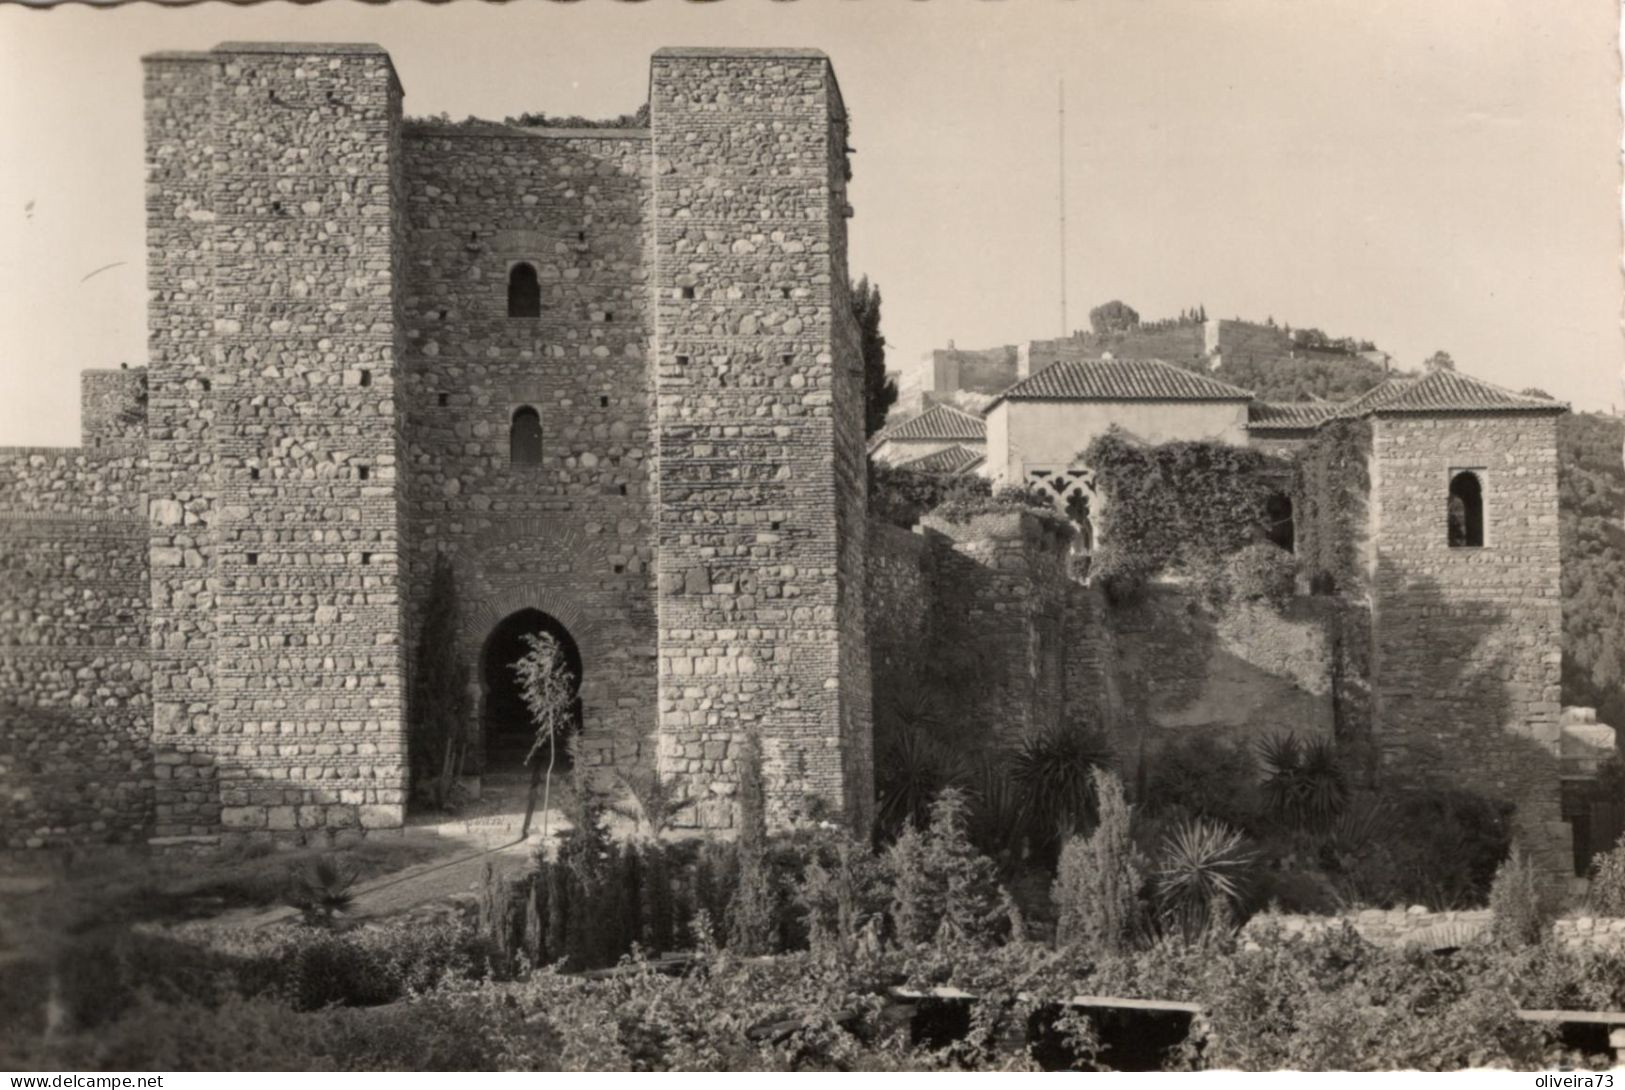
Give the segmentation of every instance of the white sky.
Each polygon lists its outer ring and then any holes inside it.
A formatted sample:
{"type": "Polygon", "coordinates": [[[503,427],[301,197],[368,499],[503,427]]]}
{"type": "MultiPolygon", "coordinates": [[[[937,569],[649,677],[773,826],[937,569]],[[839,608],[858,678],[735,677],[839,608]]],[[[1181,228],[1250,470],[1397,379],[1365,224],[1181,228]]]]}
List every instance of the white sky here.
{"type": "Polygon", "coordinates": [[[603,117],[633,110],[645,99],[648,56],[659,45],[816,45],[830,53],[853,117],[852,268],[881,284],[893,367],[949,340],[975,348],[1059,333],[1056,83],[1066,78],[1070,325],[1086,326],[1089,306],[1120,296],[1149,320],[1201,302],[1211,317],[1267,318],[1373,340],[1408,367],[1443,347],[1463,369],[1515,389],[1535,384],[1586,409],[1621,404],[1618,17],[1611,0],[1315,0],[1023,0],[1022,4],[964,0],[726,0],[714,3],[590,3],[192,6],[0,10],[0,444],[75,443],[78,369],[145,361],[141,53],[247,39],[374,41],[390,50],[405,87],[407,113],[499,117],[528,110],[603,117]]]}

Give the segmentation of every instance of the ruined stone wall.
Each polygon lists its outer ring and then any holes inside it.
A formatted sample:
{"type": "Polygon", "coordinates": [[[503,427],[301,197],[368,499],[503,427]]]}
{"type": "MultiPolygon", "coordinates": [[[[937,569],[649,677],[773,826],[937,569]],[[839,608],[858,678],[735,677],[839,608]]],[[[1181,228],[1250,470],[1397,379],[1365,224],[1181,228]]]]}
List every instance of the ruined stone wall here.
{"type": "Polygon", "coordinates": [[[1071,705],[1067,694],[1068,653],[1079,641],[1069,638],[1067,551],[1072,531],[1057,521],[1025,513],[977,515],[963,524],[928,515],[920,524],[938,546],[933,563],[932,591],[939,638],[953,643],[964,654],[963,689],[951,703],[957,712],[977,723],[992,742],[1009,747],[1035,732],[1062,722],[1071,705]]]}
{"type": "Polygon", "coordinates": [[[1337,719],[1334,684],[1337,668],[1337,601],[1320,598],[1296,598],[1281,613],[1262,603],[1229,603],[1216,614],[1200,605],[1190,588],[1154,585],[1140,602],[1112,609],[1110,621],[1117,713],[1114,717],[1119,749],[1135,748],[1143,741],[1148,749],[1200,731],[1248,748],[1272,735],[1293,732],[1300,738],[1334,736],[1337,719]]]}
{"type": "Polygon", "coordinates": [[[867,795],[861,756],[842,743],[868,727],[861,648],[849,646],[861,616],[863,528],[851,519],[861,495],[861,404],[854,397],[854,341],[844,315],[844,113],[824,54],[797,50],[661,50],[652,61],[651,120],[654,160],[654,291],[657,338],[660,768],[694,803],[682,820],[710,829],[733,822],[738,748],[747,731],[760,735],[770,821],[783,822],[798,813],[843,812],[867,795]]]}
{"type": "MultiPolygon", "coordinates": [[[[1361,938],[1375,946],[1395,948],[1418,944],[1431,949],[1449,948],[1488,940],[1493,914],[1487,909],[1431,911],[1422,906],[1391,909],[1365,909],[1334,916],[1319,916],[1266,913],[1253,917],[1241,931],[1244,944],[1268,928],[1278,928],[1287,936],[1300,935],[1307,937],[1341,928],[1346,922],[1361,938]]],[[[1567,914],[1551,923],[1552,937],[1558,945],[1571,949],[1610,952],[1625,951],[1625,918],[1567,914]]]]}
{"type": "Polygon", "coordinates": [[[160,54],[148,60],[149,263],[152,279],[152,548],[155,748],[193,770],[187,781],[162,790],[156,804],[159,836],[241,829],[399,825],[405,801],[398,477],[400,410],[395,394],[399,334],[395,298],[401,88],[383,51],[373,46],[240,44],[199,55],[160,54]]]}
{"type": "Polygon", "coordinates": [[[1381,415],[1374,422],[1371,524],[1375,563],[1372,622],[1375,735],[1386,775],[1432,770],[1462,785],[1516,803],[1518,837],[1551,873],[1571,873],[1569,833],[1560,816],[1557,756],[1560,734],[1560,594],[1557,526],[1556,413],[1381,415]],[[1453,549],[1447,541],[1448,485],[1459,469],[1479,470],[1484,488],[1485,546],[1453,549]]]}
{"type": "MultiPolygon", "coordinates": [[[[656,700],[654,592],[653,388],[648,264],[650,152],[646,130],[528,130],[409,123],[404,148],[408,223],[405,293],[408,500],[414,529],[411,574],[413,607],[421,605],[437,552],[455,562],[467,636],[461,652],[482,700],[482,654],[492,628],[515,610],[537,608],[562,622],[582,653],[583,730],[575,754],[588,765],[652,763],[656,700]],[[538,317],[508,317],[507,286],[510,269],[524,261],[539,272],[542,311],[538,317]],[[525,406],[539,412],[543,433],[541,462],[514,464],[509,457],[513,413],[525,406]]],[[[407,628],[414,643],[421,621],[414,607],[407,628]]]]}

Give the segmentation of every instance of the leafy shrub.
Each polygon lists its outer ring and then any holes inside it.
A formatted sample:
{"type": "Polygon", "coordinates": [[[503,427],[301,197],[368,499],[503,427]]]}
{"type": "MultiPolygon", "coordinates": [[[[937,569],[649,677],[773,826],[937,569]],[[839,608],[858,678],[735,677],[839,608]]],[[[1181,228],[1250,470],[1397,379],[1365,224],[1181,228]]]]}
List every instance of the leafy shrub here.
{"type": "Polygon", "coordinates": [[[1384,794],[1384,835],[1367,844],[1348,869],[1347,883],[1350,899],[1378,906],[1421,904],[1440,910],[1484,905],[1496,870],[1511,849],[1510,805],[1462,788],[1433,785],[1400,786],[1384,794]]]}
{"type": "Polygon", "coordinates": [[[930,824],[924,830],[912,825],[887,848],[882,858],[882,870],[891,887],[890,914],[894,934],[900,942],[912,944],[940,940],[999,941],[1010,936],[1012,927],[1009,899],[998,883],[994,864],[976,850],[968,835],[968,803],[963,793],[954,787],[943,791],[932,804],[930,824]]]}
{"type": "Polygon", "coordinates": [[[1593,912],[1606,916],[1625,916],[1625,834],[1608,852],[1597,853],[1593,858],[1590,875],[1590,901],[1593,912]]]}
{"type": "Polygon", "coordinates": [[[1265,738],[1259,745],[1259,755],[1264,771],[1261,787],[1267,813],[1291,829],[1323,830],[1340,814],[1348,802],[1350,790],[1345,774],[1338,760],[1334,743],[1330,739],[1317,738],[1304,742],[1291,732],[1265,738]]]}
{"type": "Polygon", "coordinates": [[[1165,841],[1156,867],[1154,888],[1159,918],[1165,928],[1192,938],[1225,931],[1242,922],[1236,918],[1244,896],[1253,859],[1240,832],[1206,818],[1182,821],[1165,841]]]}
{"type": "Polygon", "coordinates": [[[973,502],[991,497],[991,483],[987,478],[972,474],[956,476],[920,472],[892,466],[871,460],[869,464],[869,509],[872,516],[905,529],[911,529],[922,516],[944,504],[973,502]]]}
{"type": "Polygon", "coordinates": [[[1097,825],[1087,837],[1072,835],[1063,848],[1051,895],[1057,914],[1057,945],[1081,945],[1091,950],[1114,951],[1126,949],[1140,931],[1141,899],[1146,865],[1132,838],[1132,809],[1127,802],[1120,779],[1097,767],[1092,772],[1099,815],[1097,825]]]}
{"type": "Polygon", "coordinates": [[[1510,946],[1532,945],[1543,941],[1549,933],[1552,917],[1550,901],[1545,895],[1535,868],[1515,847],[1511,854],[1497,869],[1490,890],[1489,901],[1492,914],[1492,933],[1498,942],[1510,946]]]}
{"type": "Polygon", "coordinates": [[[1225,562],[1225,580],[1230,595],[1241,602],[1264,602],[1278,611],[1289,605],[1295,592],[1296,562],[1292,554],[1272,543],[1261,542],[1246,546],[1229,556],[1225,562]]]}
{"type": "Polygon", "coordinates": [[[1248,828],[1255,817],[1258,772],[1248,751],[1208,732],[1194,732],[1176,736],[1159,746],[1145,761],[1141,810],[1146,815],[1178,817],[1187,816],[1210,818],[1236,828],[1248,828]]]}

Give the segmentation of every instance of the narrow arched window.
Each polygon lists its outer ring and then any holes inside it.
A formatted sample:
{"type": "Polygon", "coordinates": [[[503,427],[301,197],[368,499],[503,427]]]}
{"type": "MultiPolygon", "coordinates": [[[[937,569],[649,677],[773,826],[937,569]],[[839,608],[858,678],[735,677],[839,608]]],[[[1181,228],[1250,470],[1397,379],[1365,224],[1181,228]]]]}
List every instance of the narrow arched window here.
{"type": "Polygon", "coordinates": [[[1288,552],[1295,552],[1295,531],[1293,505],[1289,496],[1281,492],[1274,492],[1267,498],[1265,505],[1265,520],[1264,532],[1267,540],[1288,552]]]}
{"type": "Polygon", "coordinates": [[[513,317],[539,317],[541,308],[540,288],[537,271],[534,266],[527,262],[520,262],[510,270],[508,285],[508,316],[513,317]]]}
{"type": "Polygon", "coordinates": [[[1463,470],[1452,477],[1449,486],[1448,531],[1448,544],[1452,547],[1481,547],[1484,543],[1484,516],[1482,483],[1477,473],[1463,470]]]}
{"type": "Polygon", "coordinates": [[[539,414],[536,409],[527,406],[517,409],[513,414],[510,431],[510,464],[539,464],[542,459],[542,428],[539,414]]]}

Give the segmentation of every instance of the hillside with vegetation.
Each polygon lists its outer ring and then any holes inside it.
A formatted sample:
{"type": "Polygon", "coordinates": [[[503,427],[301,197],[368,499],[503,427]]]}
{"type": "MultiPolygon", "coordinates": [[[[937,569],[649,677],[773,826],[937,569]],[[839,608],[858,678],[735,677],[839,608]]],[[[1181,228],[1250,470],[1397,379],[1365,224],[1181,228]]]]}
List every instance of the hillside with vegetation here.
{"type": "Polygon", "coordinates": [[[1625,420],[1600,414],[1576,413],[1559,418],[1559,492],[1560,534],[1563,557],[1564,635],[1563,702],[1596,707],[1603,721],[1625,730],[1625,522],[1625,466],[1622,462],[1622,448],[1625,444],[1625,420]]]}

